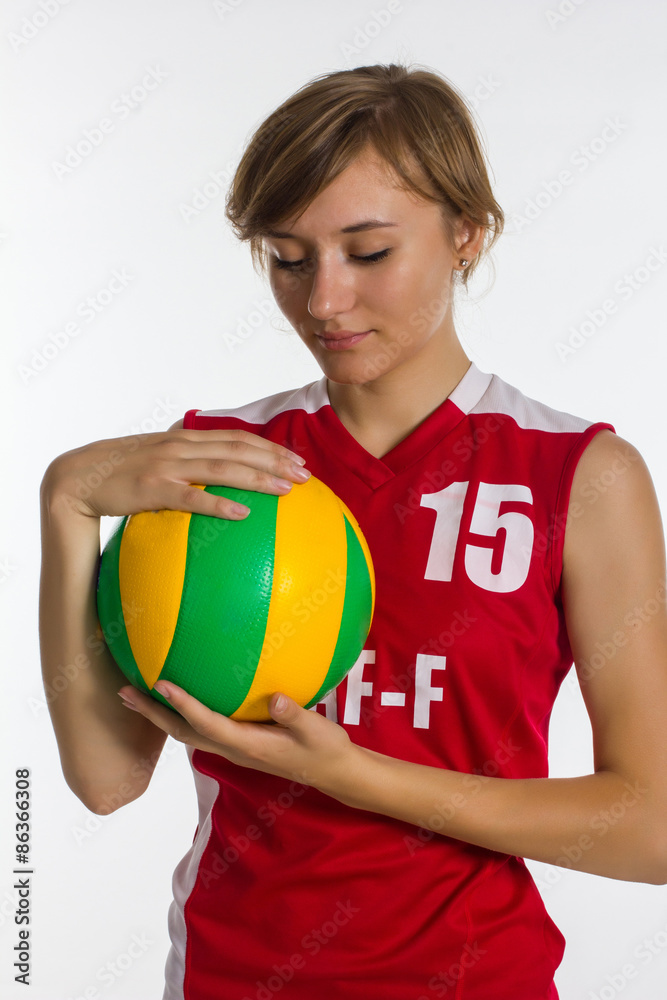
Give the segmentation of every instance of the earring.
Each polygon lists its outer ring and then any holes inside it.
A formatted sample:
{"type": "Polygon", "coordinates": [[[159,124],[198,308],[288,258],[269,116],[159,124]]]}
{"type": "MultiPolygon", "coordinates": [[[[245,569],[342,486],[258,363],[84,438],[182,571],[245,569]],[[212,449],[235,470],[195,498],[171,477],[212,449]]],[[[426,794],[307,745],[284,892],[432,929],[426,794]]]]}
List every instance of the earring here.
{"type": "Polygon", "coordinates": [[[461,267],[464,267],[468,265],[469,261],[464,259],[460,259],[460,263],[461,267]]]}

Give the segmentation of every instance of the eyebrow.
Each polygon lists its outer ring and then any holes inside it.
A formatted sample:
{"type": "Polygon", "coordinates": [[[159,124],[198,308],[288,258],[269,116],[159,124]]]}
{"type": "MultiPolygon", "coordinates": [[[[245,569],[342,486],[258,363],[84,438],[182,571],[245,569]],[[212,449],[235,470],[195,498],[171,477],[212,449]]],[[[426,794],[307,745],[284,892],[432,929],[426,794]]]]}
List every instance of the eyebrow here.
{"type": "MultiPolygon", "coordinates": [[[[341,234],[354,233],[379,228],[396,227],[396,223],[382,221],[380,220],[370,219],[343,228],[339,231],[341,234]]],[[[282,239],[289,238],[296,239],[300,238],[291,233],[269,229],[264,231],[264,235],[273,238],[282,239]]]]}

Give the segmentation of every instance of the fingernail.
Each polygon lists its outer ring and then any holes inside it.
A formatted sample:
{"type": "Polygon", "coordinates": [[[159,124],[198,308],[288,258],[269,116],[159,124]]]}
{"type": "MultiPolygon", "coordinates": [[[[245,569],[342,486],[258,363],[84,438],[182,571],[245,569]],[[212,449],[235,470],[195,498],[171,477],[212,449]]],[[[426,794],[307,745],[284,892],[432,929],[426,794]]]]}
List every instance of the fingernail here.
{"type": "Polygon", "coordinates": [[[289,481],[279,478],[273,476],[272,482],[275,488],[280,490],[284,490],[286,491],[292,489],[293,483],[289,481]]]}
{"type": "Polygon", "coordinates": [[[305,464],[305,460],[306,459],[301,456],[291,453],[291,460],[296,463],[300,465],[304,465],[305,464]]]}
{"type": "Polygon", "coordinates": [[[170,694],[169,689],[162,683],[158,682],[158,683],[154,685],[154,689],[158,691],[165,699],[170,699],[170,694]]]}
{"type": "Polygon", "coordinates": [[[133,701],[122,692],[120,690],[118,693],[122,700],[124,705],[129,708],[137,711],[136,707],[133,701]]]}
{"type": "Polygon", "coordinates": [[[293,473],[294,477],[303,482],[307,481],[311,475],[310,471],[302,468],[294,469],[293,473]]]}

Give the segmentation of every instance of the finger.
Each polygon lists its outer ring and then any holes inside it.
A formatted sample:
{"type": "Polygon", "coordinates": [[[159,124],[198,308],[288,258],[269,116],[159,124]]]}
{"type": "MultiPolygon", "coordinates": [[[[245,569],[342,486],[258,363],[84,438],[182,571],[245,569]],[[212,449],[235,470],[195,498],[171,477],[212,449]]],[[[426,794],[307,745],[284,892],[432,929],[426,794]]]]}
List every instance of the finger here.
{"type": "Polygon", "coordinates": [[[258,724],[234,720],[212,710],[178,686],[171,682],[159,681],[155,686],[155,690],[169,701],[174,708],[200,736],[216,745],[224,745],[243,751],[244,747],[243,741],[247,741],[247,730],[256,730],[258,724]]]}
{"type": "Polygon", "coordinates": [[[303,467],[305,460],[298,452],[259,435],[236,428],[222,428],[205,430],[177,429],[163,433],[157,443],[167,456],[187,459],[192,458],[193,454],[209,458],[226,458],[255,466],[273,474],[286,474],[303,467]]]}
{"type": "Polygon", "coordinates": [[[124,686],[118,693],[126,704],[144,716],[169,735],[180,742],[189,743],[197,734],[191,725],[175,711],[162,705],[155,699],[131,686],[124,686]]]}
{"type": "Polygon", "coordinates": [[[300,465],[304,464],[304,459],[298,452],[276,442],[240,428],[224,428],[204,430],[186,429],[181,428],[186,439],[206,443],[212,439],[218,441],[239,441],[247,443],[256,448],[267,451],[285,459],[290,462],[295,462],[300,465]]]}
{"type": "Polygon", "coordinates": [[[310,476],[309,470],[283,459],[278,459],[248,445],[235,451],[220,445],[217,450],[211,448],[209,455],[197,455],[180,459],[173,465],[174,479],[186,483],[204,483],[208,485],[232,486],[239,489],[274,493],[281,488],[277,481],[284,481],[287,490],[294,484],[305,482],[310,476]]]}
{"type": "Polygon", "coordinates": [[[262,480],[246,473],[240,478],[256,479],[256,483],[246,486],[235,485],[231,480],[237,478],[231,469],[222,476],[204,475],[197,477],[193,471],[192,478],[186,482],[162,479],[154,484],[154,497],[150,495],[141,501],[146,505],[143,509],[155,511],[168,510],[199,514],[226,519],[234,519],[245,518],[250,512],[251,495],[256,492],[284,495],[291,491],[293,484],[286,481],[282,483],[274,482],[270,476],[262,480]],[[224,490],[225,486],[241,491],[238,496],[217,495],[204,489],[204,485],[218,485],[224,490]],[[212,480],[224,478],[225,483],[216,483],[212,480]]]}
{"type": "Polygon", "coordinates": [[[311,721],[316,713],[307,710],[292,698],[281,692],[276,692],[269,699],[268,706],[271,717],[282,726],[290,727],[305,738],[313,725],[311,721]]]}
{"type": "MultiPolygon", "coordinates": [[[[124,448],[134,452],[139,445],[164,445],[165,442],[182,446],[184,442],[193,442],[204,446],[214,441],[217,447],[221,443],[242,442],[298,465],[304,464],[304,460],[299,451],[250,431],[241,428],[227,427],[204,429],[183,428],[182,423],[178,426],[174,425],[166,431],[141,433],[125,437],[98,440],[91,443],[106,447],[110,450],[124,448]]],[[[181,455],[186,453],[181,446],[181,455]]]]}

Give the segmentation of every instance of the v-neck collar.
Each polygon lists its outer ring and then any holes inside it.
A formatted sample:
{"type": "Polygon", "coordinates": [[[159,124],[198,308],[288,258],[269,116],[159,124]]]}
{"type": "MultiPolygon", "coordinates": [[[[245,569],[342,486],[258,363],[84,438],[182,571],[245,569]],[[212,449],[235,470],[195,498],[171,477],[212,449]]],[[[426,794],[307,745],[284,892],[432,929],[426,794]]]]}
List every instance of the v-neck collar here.
{"type": "Polygon", "coordinates": [[[351,434],[333,410],[328,392],[326,375],[312,385],[314,399],[319,400],[318,415],[315,428],[325,451],[336,454],[350,470],[372,489],[379,487],[425,456],[444,436],[448,434],[477,403],[485,392],[492,378],[492,374],[480,371],[472,361],[469,368],[449,395],[408,435],[382,457],[377,458],[365,449],[351,434]]]}

